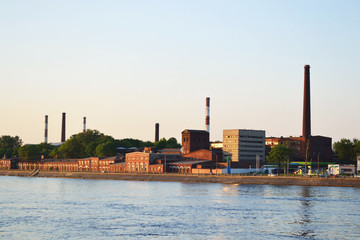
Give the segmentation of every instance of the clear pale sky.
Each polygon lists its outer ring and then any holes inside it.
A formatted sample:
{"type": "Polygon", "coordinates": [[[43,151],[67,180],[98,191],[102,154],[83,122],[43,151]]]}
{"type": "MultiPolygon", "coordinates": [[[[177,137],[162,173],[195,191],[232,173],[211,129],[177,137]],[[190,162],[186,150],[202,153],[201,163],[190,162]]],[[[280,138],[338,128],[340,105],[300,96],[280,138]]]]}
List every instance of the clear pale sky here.
{"type": "Polygon", "coordinates": [[[0,135],[18,135],[26,143],[41,143],[44,139],[44,116],[49,114],[49,142],[60,142],[62,111],[67,113],[67,137],[82,131],[82,117],[87,116],[87,127],[118,138],[135,138],[154,141],[154,123],[160,123],[160,137],[175,137],[180,141],[181,132],[185,129],[205,129],[205,97],[211,97],[211,140],[222,140],[222,129],[242,128],[266,130],[266,136],[301,136],[303,81],[304,64],[310,64],[311,82],[312,134],[333,137],[333,142],[343,138],[360,138],[360,1],[317,0],[289,1],[256,0],[240,1],[181,0],[127,1],[111,0],[98,1],[80,0],[62,1],[29,1],[5,0],[0,2],[0,74],[1,106],[0,135]]]}

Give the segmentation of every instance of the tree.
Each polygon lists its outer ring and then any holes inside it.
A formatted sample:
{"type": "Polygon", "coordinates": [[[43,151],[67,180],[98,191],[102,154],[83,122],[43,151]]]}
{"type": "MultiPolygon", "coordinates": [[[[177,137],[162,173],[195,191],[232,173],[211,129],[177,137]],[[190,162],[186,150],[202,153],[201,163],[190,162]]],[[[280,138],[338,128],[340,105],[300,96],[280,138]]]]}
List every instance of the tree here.
{"type": "Polygon", "coordinates": [[[341,163],[354,163],[356,160],[356,155],[360,149],[360,144],[358,139],[353,139],[353,141],[352,141],[349,139],[344,139],[344,138],[339,141],[340,142],[335,142],[333,145],[334,152],[337,154],[338,158],[341,163]]]}
{"type": "Polygon", "coordinates": [[[172,137],[167,140],[166,148],[179,148],[182,146],[177,142],[176,138],[172,137]]]}
{"type": "Polygon", "coordinates": [[[81,144],[79,140],[75,137],[71,137],[71,138],[64,142],[58,149],[58,156],[61,158],[81,158],[90,157],[86,154],[85,150],[85,146],[81,144]]]}
{"type": "Polygon", "coordinates": [[[18,136],[12,137],[8,135],[4,135],[0,137],[0,157],[3,157],[5,154],[5,157],[9,158],[15,156],[17,156],[19,147],[22,145],[22,141],[18,136]]]}
{"type": "Polygon", "coordinates": [[[114,140],[109,140],[105,142],[98,144],[95,150],[95,156],[100,157],[112,156],[116,155],[116,149],[119,145],[119,140],[116,140],[112,139],[114,140]]]}
{"type": "Polygon", "coordinates": [[[44,157],[44,158],[48,158],[50,155],[50,154],[56,147],[51,145],[47,143],[42,143],[38,144],[38,147],[40,155],[44,157]]]}
{"type": "Polygon", "coordinates": [[[275,164],[278,166],[278,170],[280,171],[280,170],[283,165],[284,171],[285,174],[286,167],[285,167],[291,153],[291,149],[282,144],[280,144],[272,148],[271,149],[269,154],[267,157],[267,162],[275,164]]]}
{"type": "Polygon", "coordinates": [[[19,156],[21,158],[21,162],[22,161],[39,160],[40,158],[40,151],[38,147],[38,145],[23,145],[25,146],[21,146],[18,150],[19,156]]]}
{"type": "Polygon", "coordinates": [[[354,150],[356,157],[359,153],[360,155],[360,140],[356,139],[354,139],[354,143],[355,141],[354,146],[354,150]]]}
{"type": "Polygon", "coordinates": [[[167,147],[167,140],[164,138],[160,139],[158,142],[154,142],[156,143],[154,144],[156,149],[163,149],[167,147]]]}

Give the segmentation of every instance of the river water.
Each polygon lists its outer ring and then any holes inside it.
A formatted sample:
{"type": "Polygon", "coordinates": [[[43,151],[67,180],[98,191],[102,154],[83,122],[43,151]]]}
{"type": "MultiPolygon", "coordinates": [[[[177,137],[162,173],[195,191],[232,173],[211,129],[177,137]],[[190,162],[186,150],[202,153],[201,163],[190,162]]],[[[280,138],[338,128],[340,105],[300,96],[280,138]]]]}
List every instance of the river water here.
{"type": "Polygon", "coordinates": [[[42,178],[9,177],[0,176],[0,239],[360,239],[360,189],[355,188],[255,185],[239,185],[204,183],[152,182],[42,178]]]}

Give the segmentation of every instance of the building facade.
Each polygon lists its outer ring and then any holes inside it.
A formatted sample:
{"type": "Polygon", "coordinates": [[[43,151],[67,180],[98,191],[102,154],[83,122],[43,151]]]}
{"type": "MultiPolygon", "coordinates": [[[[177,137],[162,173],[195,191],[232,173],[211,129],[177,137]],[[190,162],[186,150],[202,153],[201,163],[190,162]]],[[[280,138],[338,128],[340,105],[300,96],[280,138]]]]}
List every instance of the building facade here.
{"type": "Polygon", "coordinates": [[[189,130],[187,129],[182,132],[182,142],[183,154],[187,154],[194,151],[202,149],[209,149],[209,144],[210,146],[209,139],[209,132],[202,130],[189,130]]]}
{"type": "Polygon", "coordinates": [[[301,137],[284,137],[276,138],[272,137],[266,138],[265,142],[266,146],[266,152],[269,153],[272,147],[282,144],[291,149],[290,160],[295,161],[304,161],[306,160],[311,161],[330,162],[333,160],[332,143],[332,139],[328,137],[320,136],[308,136],[307,138],[301,137]]]}
{"type": "Polygon", "coordinates": [[[260,162],[265,163],[265,130],[257,130],[235,129],[231,129],[229,130],[223,130],[223,149],[224,153],[231,154],[231,158],[232,162],[237,162],[242,163],[240,167],[251,167],[255,168],[258,155],[260,162]]]}

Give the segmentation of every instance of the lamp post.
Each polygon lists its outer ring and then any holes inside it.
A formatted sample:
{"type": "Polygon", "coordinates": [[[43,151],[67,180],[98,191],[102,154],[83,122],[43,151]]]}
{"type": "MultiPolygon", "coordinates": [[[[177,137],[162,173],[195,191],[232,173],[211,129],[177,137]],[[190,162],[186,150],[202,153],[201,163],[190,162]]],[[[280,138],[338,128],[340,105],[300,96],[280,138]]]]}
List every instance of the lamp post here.
{"type": "Polygon", "coordinates": [[[318,166],[317,177],[319,177],[319,169],[320,171],[319,166],[319,162],[320,152],[316,153],[318,154],[314,153],[317,157],[318,161],[318,166]]]}

